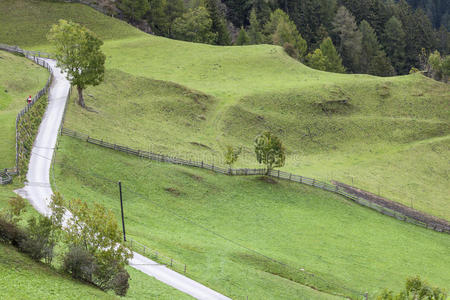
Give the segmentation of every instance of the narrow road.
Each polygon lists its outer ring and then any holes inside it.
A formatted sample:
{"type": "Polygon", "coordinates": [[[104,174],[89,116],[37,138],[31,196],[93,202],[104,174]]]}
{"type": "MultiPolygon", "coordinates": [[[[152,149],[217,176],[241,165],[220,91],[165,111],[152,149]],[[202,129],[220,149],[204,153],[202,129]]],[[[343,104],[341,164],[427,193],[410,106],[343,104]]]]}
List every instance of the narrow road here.
{"type": "MultiPolygon", "coordinates": [[[[48,216],[51,212],[48,205],[53,194],[50,183],[50,174],[51,162],[57,139],[58,133],[58,129],[61,123],[63,115],[70,84],[65,77],[56,66],[55,60],[46,59],[44,60],[52,66],[53,79],[48,96],[49,100],[49,104],[41,122],[37,136],[33,146],[27,176],[27,181],[24,188],[14,191],[19,195],[29,200],[35,209],[41,213],[48,216]]],[[[230,299],[207,287],[165,267],[135,252],[134,257],[130,261],[130,266],[171,286],[197,299],[230,299]]]]}

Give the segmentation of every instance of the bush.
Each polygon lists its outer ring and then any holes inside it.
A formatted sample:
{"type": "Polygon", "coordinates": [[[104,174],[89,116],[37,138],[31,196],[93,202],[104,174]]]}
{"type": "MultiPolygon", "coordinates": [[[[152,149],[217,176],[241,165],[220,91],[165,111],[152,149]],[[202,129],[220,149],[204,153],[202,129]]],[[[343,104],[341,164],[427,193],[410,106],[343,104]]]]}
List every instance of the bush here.
{"type": "Polygon", "coordinates": [[[22,241],[23,240],[27,238],[27,234],[15,224],[8,221],[2,217],[0,217],[0,241],[7,243],[11,243],[13,246],[18,247],[22,241]]]}
{"type": "Polygon", "coordinates": [[[119,265],[118,261],[111,261],[106,264],[97,264],[97,268],[95,269],[93,279],[93,283],[101,289],[105,291],[110,290],[114,290],[116,294],[121,296],[125,296],[127,291],[129,287],[128,280],[130,276],[123,266],[119,265]]]}
{"type": "Polygon", "coordinates": [[[285,52],[290,56],[295,59],[298,59],[298,52],[296,48],[291,44],[286,42],[283,46],[285,52]]]}
{"type": "Polygon", "coordinates": [[[117,273],[112,280],[110,284],[111,289],[113,289],[116,294],[120,296],[125,296],[129,287],[128,279],[129,281],[130,276],[125,269],[123,269],[117,273]]]}
{"type": "Polygon", "coordinates": [[[53,256],[53,247],[49,248],[47,245],[46,241],[42,239],[36,239],[28,237],[26,238],[21,240],[20,244],[19,245],[19,250],[24,253],[31,257],[33,260],[40,261],[43,257],[53,256]]]}
{"type": "Polygon", "coordinates": [[[91,281],[95,268],[94,258],[89,252],[82,248],[77,246],[72,246],[65,256],[63,263],[63,269],[70,274],[73,278],[86,280],[87,281],[91,281]]]}

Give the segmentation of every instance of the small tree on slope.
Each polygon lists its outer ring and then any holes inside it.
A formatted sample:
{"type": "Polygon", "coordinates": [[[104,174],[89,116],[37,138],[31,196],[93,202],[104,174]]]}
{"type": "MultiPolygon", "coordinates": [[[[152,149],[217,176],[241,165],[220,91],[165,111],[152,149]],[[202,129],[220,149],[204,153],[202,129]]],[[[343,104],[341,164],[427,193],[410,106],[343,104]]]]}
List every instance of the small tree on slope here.
{"type": "Polygon", "coordinates": [[[48,39],[53,42],[56,48],[56,52],[57,66],[67,73],[67,78],[71,83],[77,87],[78,93],[78,104],[84,108],[85,104],[83,96],[83,90],[88,85],[98,85],[103,81],[105,68],[104,65],[106,57],[101,51],[100,48],[103,42],[95,36],[95,34],[79,24],[64,20],[59,20],[58,24],[53,25],[48,35],[48,39]]]}
{"type": "Polygon", "coordinates": [[[281,141],[278,137],[267,131],[256,137],[255,142],[255,151],[258,162],[266,165],[267,171],[267,175],[269,175],[271,170],[275,167],[280,167],[284,166],[285,162],[285,149],[281,141]]]}

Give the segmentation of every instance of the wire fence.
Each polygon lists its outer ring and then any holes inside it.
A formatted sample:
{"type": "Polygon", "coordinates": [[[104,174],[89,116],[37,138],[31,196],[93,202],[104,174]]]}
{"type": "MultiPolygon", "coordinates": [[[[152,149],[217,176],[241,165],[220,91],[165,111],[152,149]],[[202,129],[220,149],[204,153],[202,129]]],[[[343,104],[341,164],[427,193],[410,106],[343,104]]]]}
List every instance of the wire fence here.
{"type": "MultiPolygon", "coordinates": [[[[186,216],[179,212],[162,204],[150,199],[145,195],[136,190],[136,188],[126,185],[121,187],[124,193],[128,193],[147,203],[152,204],[155,208],[163,211],[171,216],[181,220],[186,223],[194,226],[249,253],[253,254],[263,259],[266,263],[262,267],[265,272],[276,274],[284,274],[291,280],[318,290],[335,295],[353,299],[368,299],[368,294],[345,286],[344,284],[331,281],[317,274],[310,272],[303,268],[286,263],[276,258],[267,255],[260,251],[245,245],[240,241],[235,240],[226,236],[212,228],[186,216]]],[[[142,244],[131,238],[127,235],[127,240],[126,245],[133,248],[132,250],[169,267],[177,271],[185,273],[188,276],[192,275],[187,264],[179,262],[146,245],[142,244]]],[[[103,174],[96,173],[90,170],[88,177],[84,179],[89,180],[99,179],[105,183],[104,187],[109,185],[116,186],[118,181],[107,177],[103,174]]],[[[73,171],[79,176],[86,176],[86,172],[65,162],[64,169],[73,171]]]]}
{"type": "Polygon", "coordinates": [[[124,244],[127,245],[130,250],[134,251],[143,255],[151,259],[172,269],[187,274],[187,265],[183,263],[177,261],[172,258],[165,255],[158,251],[138,242],[131,238],[127,237],[127,239],[124,244]]]}
{"type": "Polygon", "coordinates": [[[210,170],[214,172],[232,176],[261,175],[266,175],[271,177],[308,185],[341,195],[354,202],[388,216],[410,223],[440,232],[450,233],[450,227],[445,224],[438,224],[434,222],[427,222],[416,218],[412,216],[406,216],[403,212],[381,205],[370,200],[353,194],[347,191],[347,189],[341,186],[332,184],[312,178],[302,176],[278,170],[270,170],[268,173],[266,169],[250,169],[244,168],[238,169],[228,168],[207,163],[183,159],[147,151],[139,150],[93,138],[86,134],[81,133],[62,127],[61,134],[69,136],[103,147],[141,157],[157,161],[200,168],[210,170]]]}
{"type": "Polygon", "coordinates": [[[44,52],[36,51],[29,51],[21,49],[17,46],[13,46],[2,44],[0,44],[0,50],[4,50],[10,52],[23,54],[27,58],[33,61],[37,64],[41,66],[46,68],[50,73],[47,81],[45,85],[41,90],[36,93],[29,103],[17,114],[15,126],[16,137],[15,138],[16,155],[14,168],[10,169],[4,169],[0,175],[0,184],[7,184],[12,182],[12,175],[16,175],[20,174],[19,165],[20,151],[23,151],[23,149],[19,147],[20,139],[21,138],[19,129],[23,120],[23,116],[28,112],[41,97],[47,93],[53,78],[52,70],[49,64],[44,60],[43,61],[42,57],[52,58],[52,55],[44,52]]]}

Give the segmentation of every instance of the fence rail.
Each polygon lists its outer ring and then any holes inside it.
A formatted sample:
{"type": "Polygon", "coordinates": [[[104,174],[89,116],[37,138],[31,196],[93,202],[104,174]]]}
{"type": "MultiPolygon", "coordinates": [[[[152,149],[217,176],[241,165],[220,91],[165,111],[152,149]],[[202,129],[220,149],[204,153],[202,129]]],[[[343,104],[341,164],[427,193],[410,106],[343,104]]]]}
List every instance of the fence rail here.
{"type": "Polygon", "coordinates": [[[268,174],[266,169],[234,169],[207,163],[189,160],[168,156],[147,151],[133,149],[126,146],[111,143],[101,140],[93,138],[88,135],[81,133],[62,127],[61,134],[69,136],[103,147],[156,161],[182,165],[200,168],[210,170],[214,172],[232,176],[259,175],[267,175],[276,178],[295,182],[312,186],[341,195],[354,202],[377,211],[385,215],[413,224],[440,232],[450,233],[450,226],[423,221],[411,216],[407,216],[401,212],[381,205],[367,199],[355,195],[348,192],[343,187],[318,180],[278,170],[271,170],[268,174]]]}
{"type": "Polygon", "coordinates": [[[161,264],[165,265],[170,268],[187,274],[187,265],[183,263],[177,261],[170,257],[164,255],[159,252],[140,243],[131,238],[127,237],[127,241],[125,243],[130,249],[139,253],[161,264]]]}
{"type": "Polygon", "coordinates": [[[44,87],[34,95],[30,103],[29,103],[17,114],[15,126],[16,135],[15,139],[16,155],[15,162],[15,166],[12,170],[10,169],[6,169],[2,172],[6,175],[1,175],[0,184],[5,184],[10,183],[12,179],[11,175],[16,175],[20,173],[19,167],[19,152],[20,154],[19,144],[20,134],[18,130],[23,120],[22,121],[23,116],[27,113],[42,96],[47,93],[51,83],[53,77],[52,70],[50,66],[42,57],[52,58],[52,55],[48,53],[37,51],[29,51],[21,49],[17,46],[13,46],[2,44],[0,44],[0,50],[3,50],[15,53],[21,53],[27,58],[34,61],[37,64],[49,70],[50,74],[46,83],[44,87]]]}

